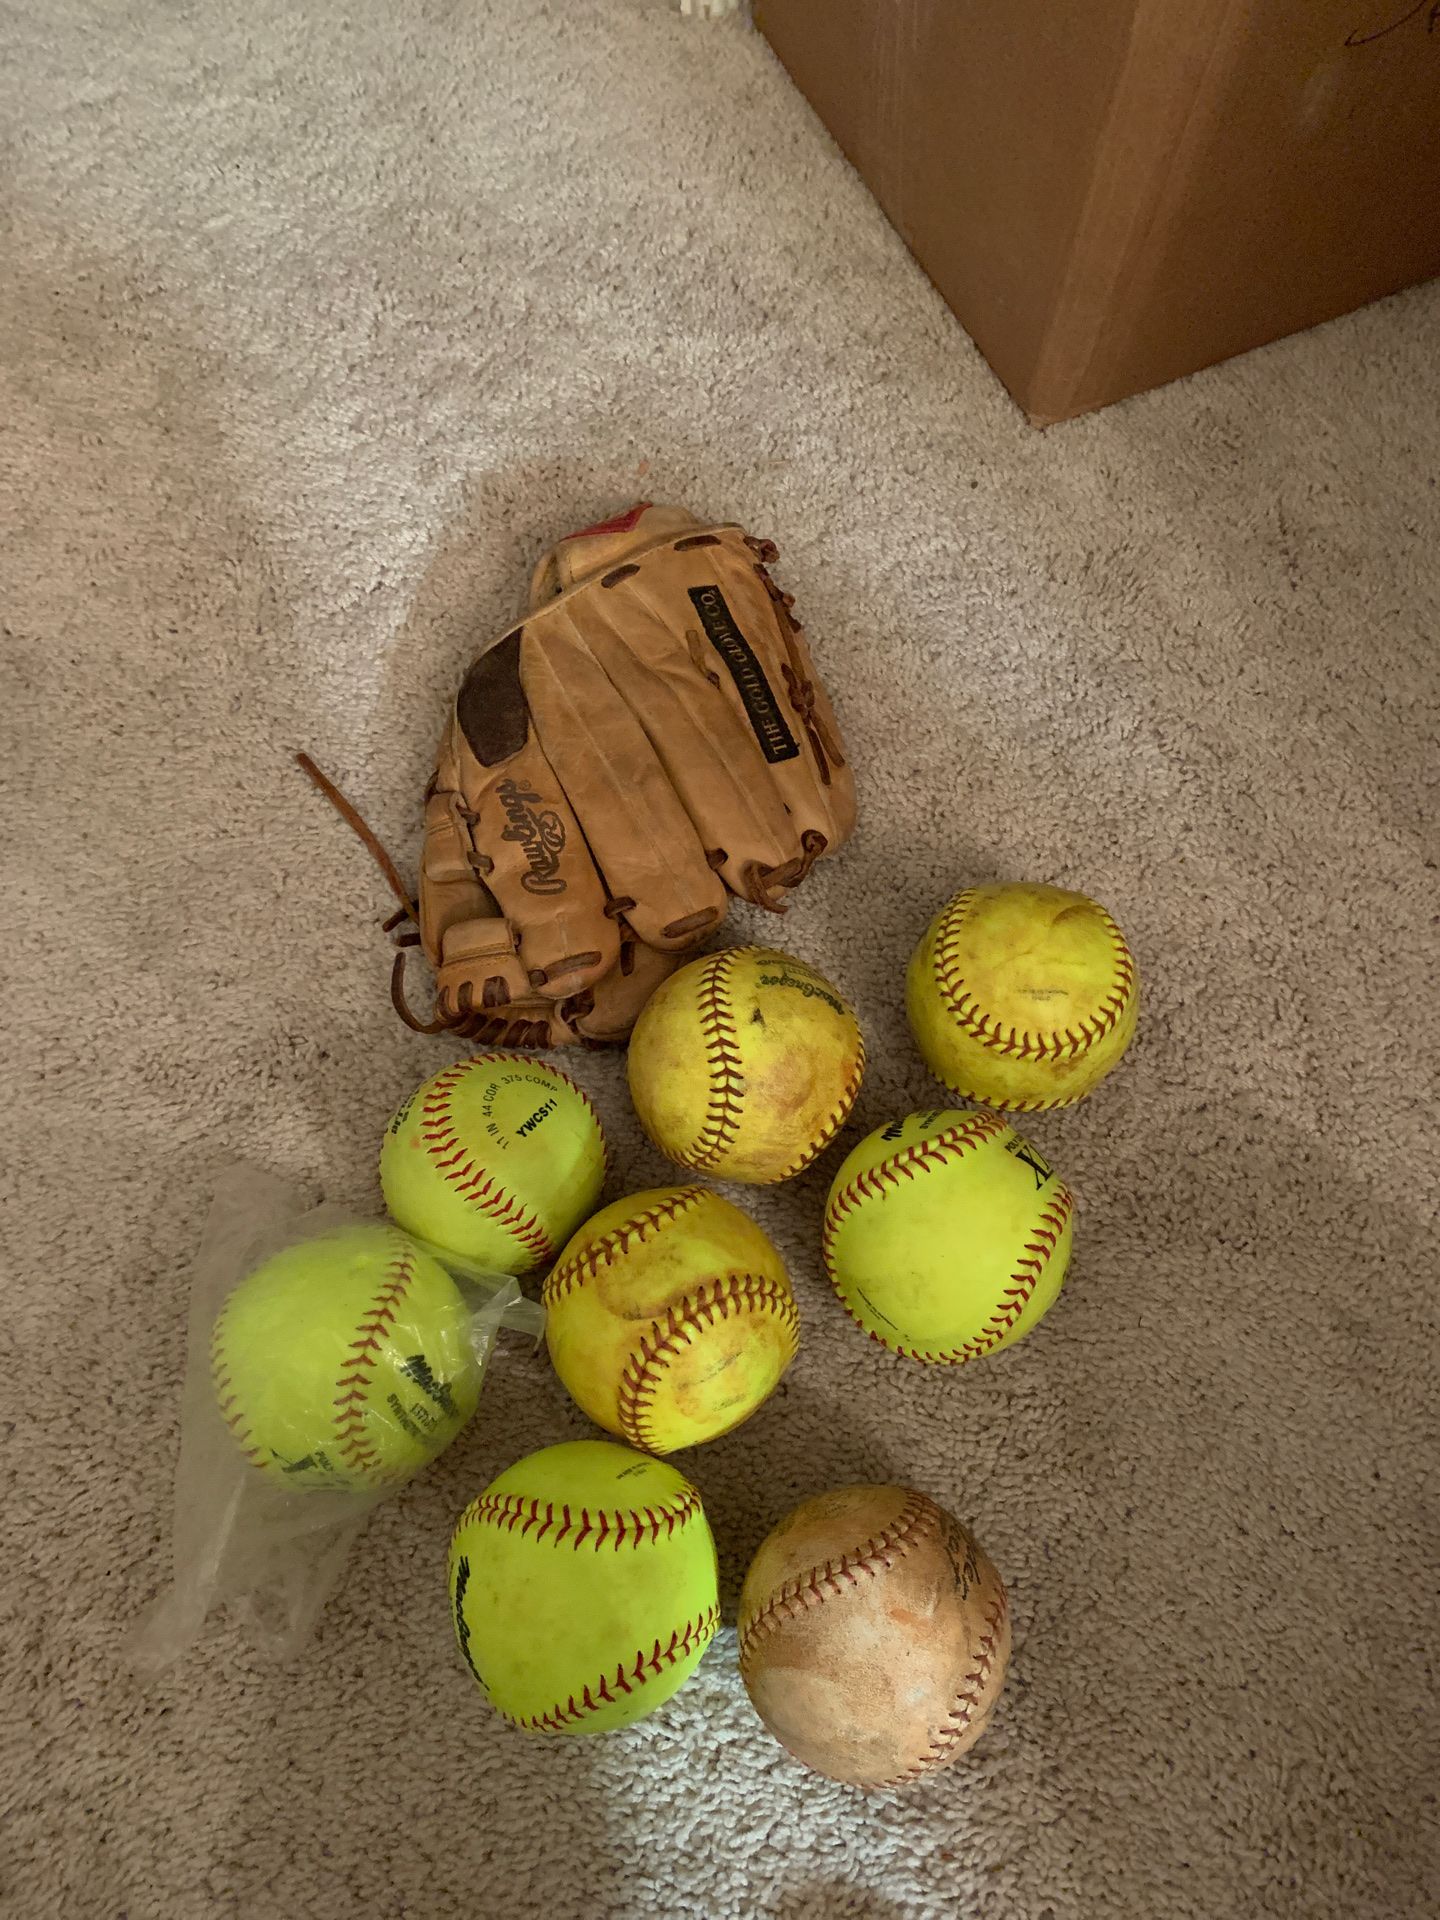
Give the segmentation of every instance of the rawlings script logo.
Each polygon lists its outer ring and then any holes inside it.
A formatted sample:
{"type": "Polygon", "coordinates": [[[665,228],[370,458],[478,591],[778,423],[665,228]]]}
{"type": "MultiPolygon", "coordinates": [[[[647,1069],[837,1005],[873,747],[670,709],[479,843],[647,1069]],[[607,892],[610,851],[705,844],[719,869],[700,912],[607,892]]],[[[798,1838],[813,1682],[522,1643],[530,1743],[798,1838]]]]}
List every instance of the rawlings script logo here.
{"type": "Polygon", "coordinates": [[[521,879],[522,886],[531,893],[550,895],[564,892],[567,884],[557,871],[566,840],[564,827],[557,813],[543,810],[542,796],[510,779],[499,782],[497,793],[509,823],[502,832],[502,839],[516,843],[522,848],[528,869],[521,879]]]}

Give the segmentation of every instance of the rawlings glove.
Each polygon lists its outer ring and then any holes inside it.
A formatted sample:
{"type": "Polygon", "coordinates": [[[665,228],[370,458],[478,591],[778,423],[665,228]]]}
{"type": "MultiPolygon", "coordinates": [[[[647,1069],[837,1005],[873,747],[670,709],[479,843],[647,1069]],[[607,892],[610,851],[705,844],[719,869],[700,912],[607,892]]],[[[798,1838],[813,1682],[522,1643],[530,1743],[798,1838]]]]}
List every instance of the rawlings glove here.
{"type": "Polygon", "coordinates": [[[400,953],[391,980],[396,1007],[410,1026],[494,1045],[543,1047],[624,1040],[653,989],[720,926],[732,893],[777,912],[817,858],[843,844],[854,824],[854,788],[833,715],[790,605],[766,571],[776,549],[730,525],[704,526],[683,510],[644,505],[560,542],[535,570],[530,613],[475,661],[458,692],[427,795],[418,907],[363,824],[311,763],[301,761],[380,857],[437,975],[434,1017],[420,1020],[407,1004],[400,953]]]}

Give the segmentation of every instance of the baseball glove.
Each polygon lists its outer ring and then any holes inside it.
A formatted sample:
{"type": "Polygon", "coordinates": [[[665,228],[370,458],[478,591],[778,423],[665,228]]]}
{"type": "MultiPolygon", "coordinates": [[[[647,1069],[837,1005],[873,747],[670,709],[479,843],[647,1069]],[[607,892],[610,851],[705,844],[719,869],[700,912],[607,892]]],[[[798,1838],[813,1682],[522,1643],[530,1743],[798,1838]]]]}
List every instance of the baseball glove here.
{"type": "Polygon", "coordinates": [[[644,505],[561,541],[536,567],[529,614],[482,654],[468,671],[446,726],[426,802],[418,905],[364,824],[303,755],[302,763],[371,846],[416,928],[400,944],[421,944],[437,976],[433,1018],[419,1019],[406,1001],[403,952],[397,955],[391,983],[395,1007],[411,1028],[507,1047],[622,1042],[654,988],[722,924],[731,894],[777,912],[817,858],[841,845],[854,827],[854,787],[828,699],[818,683],[801,630],[766,568],[777,550],[732,525],[705,526],[681,509],[644,505]]]}

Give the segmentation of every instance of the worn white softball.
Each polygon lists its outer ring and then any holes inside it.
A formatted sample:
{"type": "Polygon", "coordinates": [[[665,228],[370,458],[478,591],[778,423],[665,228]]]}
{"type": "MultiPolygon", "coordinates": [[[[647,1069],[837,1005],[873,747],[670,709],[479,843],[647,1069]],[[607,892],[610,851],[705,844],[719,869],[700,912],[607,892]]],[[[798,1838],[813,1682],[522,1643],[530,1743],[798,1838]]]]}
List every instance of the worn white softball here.
{"type": "Polygon", "coordinates": [[[821,1242],[825,1266],[840,1299],[857,1323],[877,1341],[912,1359],[958,1365],[1017,1342],[1036,1325],[1058,1295],[1070,1257],[1073,1199],[1044,1156],[996,1114],[941,1109],[908,1116],[868,1135],[840,1165],[828,1198],[821,1242]]]}
{"type": "Polygon", "coordinates": [[[761,1545],[744,1583],[737,1626],[741,1673],[754,1705],[770,1731],[802,1762],[826,1776],[859,1786],[901,1786],[949,1765],[977,1741],[988,1724],[1003,1682],[1010,1646],[1008,1607],[1001,1577],[967,1528],[926,1495],[901,1485],[844,1487],[808,1500],[791,1512],[761,1545]]]}
{"type": "Polygon", "coordinates": [[[424,1084],[392,1117],[381,1148],[380,1175],[387,1206],[395,1222],[422,1241],[498,1272],[520,1275],[551,1260],[575,1228],[597,1206],[606,1171],[607,1151],[600,1123],[585,1092],[557,1068],[525,1056],[492,1053],[457,1062],[424,1084]]]}
{"type": "Polygon", "coordinates": [[[629,1047],[629,1086],[637,1114],[654,1144],[676,1164],[723,1179],[758,1184],[781,1182],[802,1171],[829,1144],[851,1111],[863,1077],[866,1052],[856,1015],[835,987],[815,970],[775,949],[732,948],[685,965],[658,989],[639,1016],[629,1047]]]}

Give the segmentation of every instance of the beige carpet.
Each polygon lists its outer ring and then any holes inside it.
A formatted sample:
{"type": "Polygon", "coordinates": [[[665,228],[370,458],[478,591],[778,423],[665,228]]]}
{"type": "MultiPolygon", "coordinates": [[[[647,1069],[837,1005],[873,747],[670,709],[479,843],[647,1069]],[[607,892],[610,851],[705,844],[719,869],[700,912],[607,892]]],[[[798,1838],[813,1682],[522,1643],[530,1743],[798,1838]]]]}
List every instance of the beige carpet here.
{"type": "MultiPolygon", "coordinates": [[[[1437,1892],[1435,1050],[1436,287],[1060,431],[1028,431],[758,41],[736,24],[683,23],[662,0],[436,0],[411,6],[49,0],[4,12],[3,547],[10,1094],[4,1113],[6,1554],[0,1565],[0,1908],[25,1920],[459,1920],[481,1915],[1164,1917],[1421,1915],[1437,1892]],[[760,1729],[736,1680],[728,1629],[675,1703],[625,1737],[532,1744],[490,1718],[452,1646],[442,1574],[450,1518],[503,1463],[585,1427],[541,1362],[511,1347],[493,1369],[479,1423],[442,1466],[381,1514],[303,1662],[265,1670],[226,1628],[148,1693],[116,1663],[117,1637],[164,1578],[187,1265],[215,1173],[236,1156],[369,1207],[378,1132],[396,1100],[454,1051],[402,1031],[387,1009],[378,878],[287,757],[308,743],[409,860],[440,711],[472,649],[508,621],[544,542],[645,492],[776,536],[860,767],[862,833],[810,886],[783,937],[858,999],[874,1055],[855,1128],[934,1099],[899,1010],[902,963],[934,904],[967,879],[1031,875],[1093,890],[1128,928],[1148,984],[1141,1033],[1125,1070],[1084,1108],[1033,1127],[1081,1196],[1077,1258],[1061,1304],[1024,1346],[960,1373],[892,1366],[856,1338],[816,1271],[824,1170],[754,1203],[791,1258],[808,1337],[785,1393],[737,1435],[686,1458],[714,1513],[730,1606],[748,1553],[787,1504],[828,1483],[902,1476],[969,1516],[1012,1585],[1017,1657],[993,1730],[968,1760],[905,1796],[860,1797],[802,1773],[760,1729]]],[[[665,1177],[629,1119],[619,1059],[580,1062],[618,1147],[616,1192],[665,1177]]]]}

